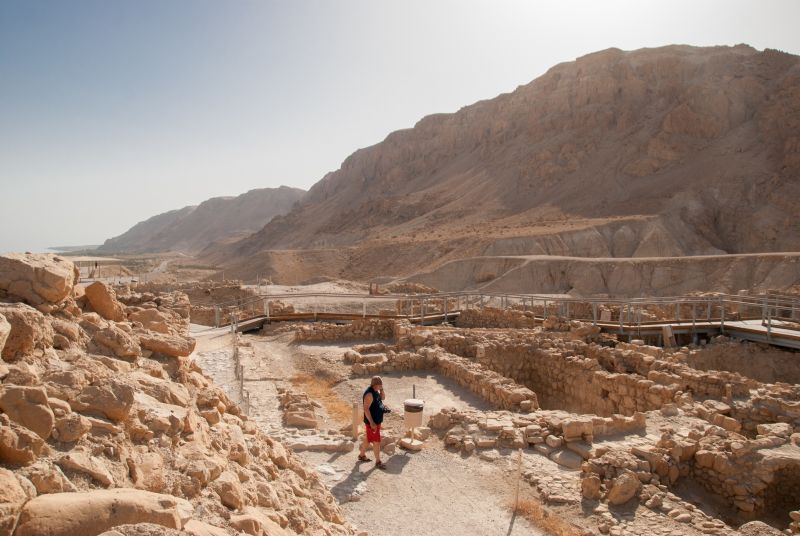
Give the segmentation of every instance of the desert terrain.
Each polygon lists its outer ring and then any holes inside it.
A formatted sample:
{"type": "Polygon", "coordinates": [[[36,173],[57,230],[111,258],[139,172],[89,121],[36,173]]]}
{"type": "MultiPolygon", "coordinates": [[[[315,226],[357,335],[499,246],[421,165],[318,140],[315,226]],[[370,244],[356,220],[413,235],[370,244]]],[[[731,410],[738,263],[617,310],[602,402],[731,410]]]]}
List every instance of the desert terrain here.
{"type": "Polygon", "coordinates": [[[0,536],[227,536],[454,534],[519,535],[772,535],[800,533],[800,213],[800,59],[784,52],[737,47],[672,46],[634,51],[605,50],[563,64],[510,93],[431,117],[354,153],[306,192],[290,188],[256,190],[153,216],[94,250],[64,254],[10,253],[0,258],[0,536]],[[388,408],[379,449],[386,468],[356,458],[364,436],[362,394],[374,375],[382,376],[388,408]]]}

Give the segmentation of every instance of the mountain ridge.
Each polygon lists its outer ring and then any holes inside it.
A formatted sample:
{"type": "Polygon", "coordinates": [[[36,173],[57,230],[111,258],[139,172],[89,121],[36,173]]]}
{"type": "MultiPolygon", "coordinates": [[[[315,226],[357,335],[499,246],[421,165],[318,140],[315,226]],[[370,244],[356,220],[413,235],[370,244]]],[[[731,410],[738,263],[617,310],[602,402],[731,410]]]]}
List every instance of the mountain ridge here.
{"type": "Polygon", "coordinates": [[[107,240],[96,251],[103,253],[144,253],[178,251],[189,253],[198,252],[212,243],[221,243],[245,236],[261,228],[275,216],[287,212],[306,192],[300,189],[283,186],[277,188],[254,189],[237,196],[214,197],[193,206],[189,206],[159,214],[138,223],[121,235],[107,240]]]}

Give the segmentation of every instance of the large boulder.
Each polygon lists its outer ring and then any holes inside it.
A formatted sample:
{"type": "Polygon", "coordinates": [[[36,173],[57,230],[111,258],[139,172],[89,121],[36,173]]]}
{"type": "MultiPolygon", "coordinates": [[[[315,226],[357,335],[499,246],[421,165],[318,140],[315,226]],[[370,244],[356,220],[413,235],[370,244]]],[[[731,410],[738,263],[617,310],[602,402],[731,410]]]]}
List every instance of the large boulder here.
{"type": "Polygon", "coordinates": [[[74,399],[69,401],[70,405],[73,410],[107,417],[113,421],[120,422],[126,418],[133,404],[135,391],[131,386],[115,379],[96,385],[89,385],[83,388],[78,396],[74,399]]]}
{"type": "Polygon", "coordinates": [[[631,471],[626,469],[615,479],[611,485],[606,498],[610,505],[620,505],[625,503],[629,500],[636,496],[640,489],[641,483],[636,474],[631,471]]]}
{"type": "Polygon", "coordinates": [[[135,361],[141,354],[141,348],[136,337],[113,324],[111,324],[106,327],[96,330],[92,336],[92,342],[101,350],[111,354],[119,358],[130,361],[135,361]]]}
{"type": "Polygon", "coordinates": [[[91,430],[92,426],[89,419],[77,413],[72,412],[56,420],[53,432],[53,437],[59,441],[64,442],[74,442],[79,440],[91,430]]]}
{"type": "Polygon", "coordinates": [[[70,296],[78,276],[76,267],[72,262],[52,254],[13,253],[0,256],[0,289],[5,290],[9,296],[18,298],[33,306],[37,306],[45,304],[59,304],[70,296]]]}
{"type": "Polygon", "coordinates": [[[12,534],[16,525],[20,510],[28,498],[16,477],[12,472],[6,469],[0,468],[0,534],[7,535],[12,534]]]}
{"type": "Polygon", "coordinates": [[[290,534],[268,517],[258,510],[253,508],[248,508],[244,513],[237,515],[232,515],[230,519],[231,527],[240,532],[252,536],[287,536],[290,534]]]}
{"type": "Polygon", "coordinates": [[[47,446],[43,439],[35,433],[21,426],[14,424],[4,424],[0,421],[0,462],[15,465],[27,465],[34,462],[37,458],[45,452],[47,446]]]}
{"type": "Polygon", "coordinates": [[[54,415],[49,405],[46,390],[42,387],[30,387],[10,385],[0,387],[0,409],[13,421],[33,431],[43,439],[47,439],[50,435],[55,421],[54,415]]]}
{"type": "Polygon", "coordinates": [[[171,326],[176,321],[171,316],[154,308],[144,309],[132,312],[128,315],[128,319],[132,322],[139,322],[147,330],[165,334],[170,334],[174,332],[171,326]]]}
{"type": "Polygon", "coordinates": [[[51,326],[44,315],[35,309],[25,304],[17,303],[13,304],[0,304],[0,314],[4,316],[11,326],[2,350],[2,358],[7,361],[13,361],[19,358],[30,354],[35,350],[53,346],[53,331],[51,326]]]}
{"type": "Polygon", "coordinates": [[[36,536],[45,534],[49,536],[96,536],[113,527],[126,524],[151,523],[179,530],[192,518],[192,506],[188,501],[173,496],[127,488],[108,489],[77,493],[62,493],[42,495],[28,502],[24,507],[19,518],[15,536],[36,536]]]}
{"type": "Polygon", "coordinates": [[[170,357],[182,357],[189,356],[195,348],[196,342],[194,338],[177,336],[162,334],[150,331],[140,331],[138,334],[142,348],[170,357]]]}
{"type": "Polygon", "coordinates": [[[230,471],[224,471],[212,484],[212,488],[216,491],[220,498],[222,504],[232,509],[239,510],[245,505],[245,495],[240,483],[238,476],[234,473],[230,471]]]}
{"type": "Polygon", "coordinates": [[[1,354],[9,335],[11,330],[11,326],[6,319],[4,315],[0,314],[0,354],[1,354]]]}
{"type": "Polygon", "coordinates": [[[98,281],[91,284],[85,290],[86,297],[94,311],[107,320],[118,322],[125,320],[125,315],[124,308],[117,299],[115,291],[110,287],[104,283],[98,281]]]}

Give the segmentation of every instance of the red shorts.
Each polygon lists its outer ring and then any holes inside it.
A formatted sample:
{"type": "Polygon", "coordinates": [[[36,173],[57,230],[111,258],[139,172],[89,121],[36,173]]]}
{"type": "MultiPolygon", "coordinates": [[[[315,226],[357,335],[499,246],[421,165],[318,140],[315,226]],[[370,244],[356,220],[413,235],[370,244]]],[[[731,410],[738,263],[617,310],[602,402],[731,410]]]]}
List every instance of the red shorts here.
{"type": "Polygon", "coordinates": [[[368,443],[380,443],[381,439],[380,430],[381,426],[379,423],[374,429],[367,425],[366,426],[366,435],[368,443]]]}

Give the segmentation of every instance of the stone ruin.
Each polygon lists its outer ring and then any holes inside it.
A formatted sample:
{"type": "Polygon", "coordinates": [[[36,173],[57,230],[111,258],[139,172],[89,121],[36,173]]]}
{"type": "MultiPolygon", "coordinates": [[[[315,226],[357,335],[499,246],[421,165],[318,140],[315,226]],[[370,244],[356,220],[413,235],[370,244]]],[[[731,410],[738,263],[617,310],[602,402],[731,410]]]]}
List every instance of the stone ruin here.
{"type": "Polygon", "coordinates": [[[187,333],[191,309],[188,297],[182,291],[139,291],[97,283],[82,289],[71,261],[52,255],[22,255],[0,256],[0,534],[23,536],[47,534],[54,536],[95,535],[186,534],[195,536],[316,534],[321,535],[355,534],[321,479],[280,442],[262,432],[189,357],[196,343],[187,333]]]}
{"type": "MultiPolygon", "coordinates": [[[[657,534],[664,526],[674,533],[725,534],[759,529],[762,534],[782,533],[755,520],[765,519],[786,533],[800,533],[800,385],[781,383],[765,383],[738,372],[736,359],[725,370],[697,369],[690,364],[720,360],[716,353],[730,351],[758,357],[760,348],[768,360],[774,351],[751,343],[734,343],[722,337],[705,346],[666,349],[611,340],[590,325],[554,319],[544,326],[526,326],[531,315],[490,309],[467,311],[457,324],[471,327],[416,327],[405,321],[362,319],[345,326],[318,324],[297,330],[297,341],[381,341],[354,346],[341,357],[356,376],[417,370],[432,371],[452,379],[496,406],[495,411],[445,409],[429,418],[428,427],[439,434],[447,448],[490,460],[523,449],[534,451],[573,473],[571,477],[547,476],[529,470],[523,477],[535,487],[545,503],[563,508],[578,507],[593,514],[576,532],[620,534],[642,528],[612,513],[623,505],[636,505],[657,534]],[[687,486],[704,490],[727,509],[719,517],[681,496],[687,486]]],[[[744,371],[760,366],[749,362],[744,371]]]]}

